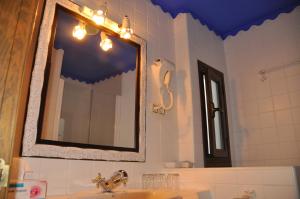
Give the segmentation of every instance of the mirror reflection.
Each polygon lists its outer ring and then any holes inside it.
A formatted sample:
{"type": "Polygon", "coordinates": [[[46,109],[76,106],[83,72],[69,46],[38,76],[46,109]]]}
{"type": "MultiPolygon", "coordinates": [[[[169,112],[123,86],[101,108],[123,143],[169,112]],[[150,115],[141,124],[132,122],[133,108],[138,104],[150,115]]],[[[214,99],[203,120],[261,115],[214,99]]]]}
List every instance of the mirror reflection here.
{"type": "Polygon", "coordinates": [[[139,103],[138,87],[139,79],[138,73],[139,61],[139,45],[129,40],[122,39],[116,34],[81,17],[57,6],[56,10],[54,24],[52,28],[52,37],[49,49],[48,62],[45,72],[45,79],[42,96],[42,102],[39,125],[40,136],[38,141],[55,141],[55,144],[62,143],[69,143],[87,145],[96,145],[103,146],[120,147],[132,149],[137,147],[138,133],[136,129],[138,129],[139,107],[135,105],[139,103]]]}

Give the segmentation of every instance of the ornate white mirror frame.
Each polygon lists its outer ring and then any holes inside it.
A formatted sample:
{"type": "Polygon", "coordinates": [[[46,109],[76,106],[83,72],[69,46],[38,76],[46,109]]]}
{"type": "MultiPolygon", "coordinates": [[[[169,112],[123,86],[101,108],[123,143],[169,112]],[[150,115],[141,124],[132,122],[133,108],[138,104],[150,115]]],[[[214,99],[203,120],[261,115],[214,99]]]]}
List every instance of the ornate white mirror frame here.
{"type": "MultiPolygon", "coordinates": [[[[122,161],[145,161],[145,111],[146,75],[146,42],[141,38],[133,34],[130,40],[140,45],[140,74],[140,80],[139,85],[140,89],[139,106],[139,133],[138,131],[139,139],[139,146],[137,152],[125,151],[108,150],[62,146],[46,144],[36,144],[38,122],[41,100],[41,95],[44,79],[44,74],[48,53],[48,47],[50,42],[52,25],[54,20],[56,5],[57,4],[70,10],[90,20],[92,18],[82,14],[80,6],[68,0],[47,0],[45,6],[43,19],[41,24],[35,60],[32,73],[29,98],[23,138],[22,156],[46,157],[55,158],[76,159],[99,160],[122,161]]],[[[117,23],[107,19],[103,26],[117,33],[118,29],[117,23]]]]}

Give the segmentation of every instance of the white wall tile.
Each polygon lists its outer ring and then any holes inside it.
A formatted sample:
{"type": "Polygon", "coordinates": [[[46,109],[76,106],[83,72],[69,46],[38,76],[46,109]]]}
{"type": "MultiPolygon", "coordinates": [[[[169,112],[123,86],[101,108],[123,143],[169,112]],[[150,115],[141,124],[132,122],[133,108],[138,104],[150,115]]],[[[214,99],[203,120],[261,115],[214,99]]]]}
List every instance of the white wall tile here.
{"type": "Polygon", "coordinates": [[[258,94],[257,90],[256,85],[251,82],[247,82],[241,86],[243,86],[243,100],[245,101],[249,101],[253,100],[251,101],[257,100],[258,96],[258,94]]]}
{"type": "Polygon", "coordinates": [[[251,129],[247,130],[247,142],[249,145],[253,145],[262,143],[263,139],[262,141],[261,136],[262,138],[260,129],[251,129]]]}
{"type": "Polygon", "coordinates": [[[263,143],[278,143],[279,141],[278,135],[278,131],[275,127],[272,127],[268,128],[262,128],[261,131],[261,136],[263,143]]]}
{"type": "Polygon", "coordinates": [[[40,175],[40,159],[38,158],[13,158],[13,161],[11,170],[10,179],[38,179],[40,178],[39,173],[40,175]]]}
{"type": "Polygon", "coordinates": [[[262,153],[264,153],[265,160],[266,159],[280,159],[281,157],[280,149],[278,145],[279,145],[278,143],[274,143],[272,144],[264,144],[264,149],[262,153]]]}
{"type": "Polygon", "coordinates": [[[290,102],[289,97],[286,93],[286,95],[277,95],[273,97],[274,110],[279,110],[286,109],[290,107],[290,102]]]}
{"type": "MultiPolygon", "coordinates": [[[[93,188],[96,186],[95,185],[91,183],[91,180],[95,178],[97,176],[98,172],[93,172],[93,163],[90,161],[70,160],[67,161],[68,167],[66,172],[67,178],[67,193],[71,194],[85,189],[89,187],[89,188],[93,188]]],[[[102,174],[103,176],[103,172],[101,170],[102,174]]]]}
{"type": "Polygon", "coordinates": [[[266,98],[258,101],[259,105],[259,112],[262,113],[272,111],[274,110],[272,98],[270,97],[268,98],[266,98]]]}
{"type": "Polygon", "coordinates": [[[141,13],[137,11],[135,11],[134,14],[134,29],[135,33],[145,39],[147,35],[147,26],[143,25],[146,23],[147,19],[147,15],[146,15],[143,13],[141,13]]]}
{"type": "Polygon", "coordinates": [[[258,170],[244,169],[246,170],[236,171],[238,174],[238,184],[262,184],[263,180],[263,175],[262,177],[263,172],[258,170]]]}
{"type": "Polygon", "coordinates": [[[292,112],[293,123],[296,124],[300,124],[300,108],[296,108],[298,109],[292,109],[291,113],[292,112]]]}
{"type": "Polygon", "coordinates": [[[295,132],[295,136],[297,141],[300,141],[300,124],[295,124],[294,126],[295,132]]]}
{"type": "Polygon", "coordinates": [[[239,173],[235,171],[226,170],[224,171],[220,170],[215,172],[214,171],[215,179],[215,183],[220,184],[237,184],[238,178],[239,173]]]}
{"type": "Polygon", "coordinates": [[[275,112],[276,116],[276,124],[279,126],[284,125],[288,125],[293,123],[292,117],[291,110],[279,110],[281,111],[277,111],[275,112]]]}
{"type": "Polygon", "coordinates": [[[135,10],[140,13],[146,16],[147,16],[147,3],[146,1],[138,0],[134,0],[135,6],[135,10]]]}
{"type": "Polygon", "coordinates": [[[282,163],[282,159],[270,159],[268,160],[269,159],[265,160],[265,166],[283,166],[282,163]]]}
{"type": "Polygon", "coordinates": [[[273,21],[266,22],[258,27],[252,28],[248,31],[240,33],[236,36],[227,38],[224,43],[227,67],[228,67],[231,88],[230,93],[234,98],[232,112],[235,112],[232,126],[237,131],[243,130],[247,132],[253,127],[254,121],[249,115],[257,116],[260,122],[260,128],[262,141],[255,146],[260,150],[264,150],[262,154],[258,155],[253,160],[249,160],[250,154],[255,154],[255,150],[245,150],[244,146],[252,142],[253,137],[245,133],[245,138],[241,137],[232,140],[242,140],[243,144],[235,145],[234,152],[240,156],[246,155],[246,158],[238,157],[241,165],[253,164],[280,165],[287,165],[288,162],[298,164],[299,160],[296,156],[300,151],[289,152],[288,150],[295,150],[295,143],[288,147],[286,143],[294,140],[300,140],[299,130],[296,130],[296,126],[300,123],[300,74],[299,64],[290,64],[299,61],[299,57],[300,45],[294,45],[298,42],[299,29],[295,25],[300,12],[300,9],[295,9],[292,13],[285,15],[281,15],[273,21]],[[266,70],[266,81],[261,81],[257,71],[266,70]],[[285,158],[280,151],[281,148],[288,153],[289,158],[285,158]],[[246,110],[244,115],[237,114],[240,110],[246,110]],[[258,104],[258,116],[255,105],[258,104]],[[267,146],[272,148],[267,150],[267,146]],[[247,48],[247,51],[242,50],[247,48]],[[265,158],[263,163],[262,158],[265,158]],[[241,150],[241,152],[236,151],[241,150]]]}
{"type": "MultiPolygon", "coordinates": [[[[271,96],[271,90],[270,85],[268,80],[267,80],[263,82],[259,82],[257,85],[256,91],[258,94],[259,99],[261,99],[266,98],[271,96]]],[[[253,81],[252,79],[252,83],[254,83],[253,81]]]]}
{"type": "Polygon", "coordinates": [[[279,146],[280,148],[281,157],[284,158],[299,158],[300,153],[299,155],[297,143],[298,142],[292,141],[288,142],[281,142],[279,146]]]}
{"type": "Polygon", "coordinates": [[[298,198],[297,194],[294,188],[295,187],[287,186],[264,186],[264,198],[267,199],[284,199],[282,198],[296,199],[298,198]]]}
{"type": "MultiPolygon", "coordinates": [[[[280,164],[282,166],[298,165],[300,165],[300,158],[291,158],[289,159],[281,159],[280,164]]],[[[299,146],[299,144],[300,144],[298,141],[297,145],[299,146]]],[[[298,153],[299,151],[299,147],[298,148],[298,153]]]]}
{"type": "Polygon", "coordinates": [[[238,194],[239,190],[239,186],[237,185],[230,185],[226,184],[228,185],[217,184],[215,189],[216,195],[216,199],[230,199],[235,198],[240,196],[238,194]]]}
{"type": "Polygon", "coordinates": [[[272,95],[274,96],[284,94],[288,92],[287,87],[287,80],[283,77],[279,78],[275,78],[270,80],[271,82],[271,87],[272,95]]]}
{"type": "Polygon", "coordinates": [[[292,167],[288,168],[279,168],[273,167],[275,168],[270,168],[265,170],[262,172],[263,184],[266,185],[296,185],[295,182],[294,170],[292,167]]]}
{"type": "Polygon", "coordinates": [[[273,112],[269,112],[267,113],[263,113],[259,115],[260,127],[263,128],[274,127],[275,125],[275,118],[273,112]]]}
{"type": "Polygon", "coordinates": [[[286,76],[295,76],[300,75],[300,65],[299,63],[297,64],[291,65],[285,68],[285,72],[286,76]]]}
{"type": "Polygon", "coordinates": [[[283,126],[278,126],[277,129],[278,134],[279,138],[280,143],[281,142],[290,141],[294,141],[295,139],[295,133],[294,126],[292,125],[285,125],[283,126]]]}
{"type": "Polygon", "coordinates": [[[288,88],[290,92],[299,91],[300,89],[299,84],[300,86],[300,75],[296,75],[294,76],[289,76],[287,80],[289,81],[287,81],[288,83],[288,88]]]}
{"type": "Polygon", "coordinates": [[[151,21],[157,25],[158,25],[159,21],[159,20],[158,16],[159,17],[158,13],[163,11],[159,8],[159,7],[152,4],[151,2],[147,1],[146,0],[147,12],[147,18],[148,18],[147,20],[148,22],[151,21]]]}
{"type": "Polygon", "coordinates": [[[257,115],[259,111],[259,105],[258,107],[257,101],[246,101],[243,103],[248,105],[244,107],[246,108],[244,109],[245,113],[246,116],[253,115],[257,115]]]}
{"type": "Polygon", "coordinates": [[[300,92],[298,91],[299,92],[295,92],[289,93],[291,104],[291,105],[293,108],[296,107],[300,107],[300,92]]]}
{"type": "Polygon", "coordinates": [[[204,169],[183,169],[169,170],[173,172],[175,171],[180,174],[181,184],[181,188],[191,189],[198,192],[205,190],[207,194],[203,196],[209,196],[207,199],[218,199],[242,197],[245,191],[255,191],[257,199],[274,199],[271,197],[279,198],[296,199],[298,198],[297,191],[297,185],[295,179],[294,168],[290,167],[250,167],[245,168],[204,169]],[[202,179],[208,179],[207,182],[202,179]],[[211,176],[215,174],[215,177],[211,176]]]}
{"type": "Polygon", "coordinates": [[[40,167],[40,178],[46,180],[47,180],[48,184],[47,191],[49,195],[60,194],[67,194],[68,179],[67,176],[68,167],[68,163],[66,160],[54,159],[41,159],[40,162],[41,166],[40,167]]]}
{"type": "MultiPolygon", "coordinates": [[[[133,0],[127,0],[129,1],[124,2],[126,1],[120,1],[120,11],[119,15],[123,16],[122,17],[126,15],[132,20],[134,20],[135,19],[134,17],[135,1],[133,0]]],[[[134,21],[131,21],[131,22],[132,23],[134,21]]]]}

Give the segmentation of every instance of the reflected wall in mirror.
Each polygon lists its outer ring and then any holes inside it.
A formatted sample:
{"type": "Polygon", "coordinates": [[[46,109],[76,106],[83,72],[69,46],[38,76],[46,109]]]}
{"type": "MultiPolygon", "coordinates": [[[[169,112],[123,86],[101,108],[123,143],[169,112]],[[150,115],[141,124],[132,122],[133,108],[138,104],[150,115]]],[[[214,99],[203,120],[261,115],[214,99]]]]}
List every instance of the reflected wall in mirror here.
{"type": "Polygon", "coordinates": [[[136,153],[140,155],[129,159],[120,157],[125,160],[140,160],[144,158],[144,112],[144,108],[145,76],[144,72],[145,62],[145,42],[134,34],[131,39],[122,39],[118,33],[104,25],[100,26],[81,14],[79,6],[66,0],[52,0],[47,2],[46,8],[40,34],[49,26],[49,19],[45,19],[47,12],[52,13],[53,17],[49,38],[47,55],[42,60],[43,56],[39,56],[39,50],[42,45],[46,46],[42,39],[46,35],[41,35],[38,46],[37,55],[32,77],[31,90],[25,127],[23,155],[32,154],[33,145],[44,146],[55,146],[58,151],[57,157],[65,157],[66,149],[79,150],[84,148],[93,149],[104,152],[95,157],[86,159],[116,159],[114,158],[103,158],[103,153],[107,153],[107,150],[132,154],[136,153]],[[36,108],[32,107],[36,97],[37,88],[40,88],[40,108],[36,114],[36,108]],[[31,111],[37,118],[37,123],[32,123],[31,111]],[[36,138],[32,144],[34,138],[30,137],[30,145],[28,148],[28,134],[36,138]],[[44,77],[43,83],[33,80],[44,77]],[[44,66],[38,61],[45,61],[44,66]],[[42,69],[42,73],[36,74],[42,69]]]}

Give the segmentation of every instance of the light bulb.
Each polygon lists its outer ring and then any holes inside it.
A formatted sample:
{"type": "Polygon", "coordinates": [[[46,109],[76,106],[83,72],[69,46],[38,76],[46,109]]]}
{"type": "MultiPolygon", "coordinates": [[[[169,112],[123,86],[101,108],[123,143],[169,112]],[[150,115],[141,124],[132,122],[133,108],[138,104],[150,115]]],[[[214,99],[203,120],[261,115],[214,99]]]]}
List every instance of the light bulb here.
{"type": "Polygon", "coordinates": [[[81,40],[86,36],[87,32],[85,28],[85,24],[81,23],[80,23],[74,27],[73,32],[73,37],[74,37],[79,40],[81,40]]]}
{"type": "Polygon", "coordinates": [[[120,37],[126,39],[130,39],[133,32],[132,29],[125,29],[121,28],[120,33],[120,37]]]}
{"type": "Polygon", "coordinates": [[[107,51],[112,48],[113,45],[111,39],[110,40],[104,32],[101,32],[101,36],[100,34],[101,38],[100,47],[105,51],[107,51]]]}
{"type": "Polygon", "coordinates": [[[94,14],[92,18],[94,22],[98,25],[103,25],[105,21],[105,13],[101,10],[99,10],[95,13],[97,14],[94,14]]]}
{"type": "Polygon", "coordinates": [[[101,48],[105,51],[107,51],[112,48],[112,41],[110,39],[106,39],[103,41],[102,40],[100,44],[101,48]]]}
{"type": "Polygon", "coordinates": [[[129,18],[128,16],[124,16],[123,18],[121,27],[120,32],[120,37],[126,39],[127,39],[131,38],[132,33],[133,35],[133,31],[130,27],[130,23],[129,18]]]}

